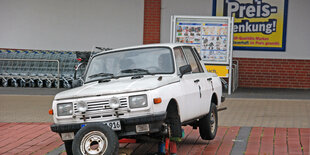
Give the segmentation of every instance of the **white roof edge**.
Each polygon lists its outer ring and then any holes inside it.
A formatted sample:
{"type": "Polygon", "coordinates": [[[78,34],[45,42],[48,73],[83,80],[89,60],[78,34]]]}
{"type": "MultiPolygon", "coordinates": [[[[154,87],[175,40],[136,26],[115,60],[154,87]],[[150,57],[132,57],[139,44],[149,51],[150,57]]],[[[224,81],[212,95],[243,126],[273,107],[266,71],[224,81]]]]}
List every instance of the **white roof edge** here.
{"type": "Polygon", "coordinates": [[[189,44],[175,43],[153,43],[155,44],[151,44],[139,45],[126,47],[114,49],[107,51],[103,51],[97,54],[108,53],[116,51],[125,50],[140,48],[151,47],[168,47],[173,48],[177,46],[193,46],[189,44]]]}

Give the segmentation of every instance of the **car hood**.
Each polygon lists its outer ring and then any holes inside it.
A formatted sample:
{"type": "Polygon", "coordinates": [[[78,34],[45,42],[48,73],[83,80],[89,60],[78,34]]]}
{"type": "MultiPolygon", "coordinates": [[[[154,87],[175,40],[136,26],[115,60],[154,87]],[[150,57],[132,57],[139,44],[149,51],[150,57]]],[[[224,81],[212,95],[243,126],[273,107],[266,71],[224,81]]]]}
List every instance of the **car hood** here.
{"type": "Polygon", "coordinates": [[[86,84],[80,87],[79,87],[58,93],[55,97],[55,100],[69,99],[85,97],[99,96],[104,95],[109,95],[122,93],[126,93],[142,91],[150,90],[167,85],[173,83],[177,82],[180,80],[178,76],[145,76],[145,77],[138,79],[131,79],[131,77],[127,77],[116,79],[111,79],[111,81],[107,82],[100,82],[100,83],[97,81],[86,84]]]}

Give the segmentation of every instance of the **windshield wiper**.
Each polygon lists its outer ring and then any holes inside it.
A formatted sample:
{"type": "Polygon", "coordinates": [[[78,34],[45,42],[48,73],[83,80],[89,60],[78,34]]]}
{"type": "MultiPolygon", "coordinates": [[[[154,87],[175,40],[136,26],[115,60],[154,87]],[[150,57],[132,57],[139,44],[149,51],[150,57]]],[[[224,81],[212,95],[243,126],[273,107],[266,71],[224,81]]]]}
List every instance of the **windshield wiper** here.
{"type": "Polygon", "coordinates": [[[88,76],[90,78],[101,77],[110,76],[112,79],[114,76],[114,74],[108,73],[99,73],[95,74],[88,76]]]}
{"type": "Polygon", "coordinates": [[[148,70],[136,68],[137,69],[130,69],[122,70],[121,73],[134,73],[145,72],[145,73],[153,75],[153,73],[150,73],[148,70]]]}

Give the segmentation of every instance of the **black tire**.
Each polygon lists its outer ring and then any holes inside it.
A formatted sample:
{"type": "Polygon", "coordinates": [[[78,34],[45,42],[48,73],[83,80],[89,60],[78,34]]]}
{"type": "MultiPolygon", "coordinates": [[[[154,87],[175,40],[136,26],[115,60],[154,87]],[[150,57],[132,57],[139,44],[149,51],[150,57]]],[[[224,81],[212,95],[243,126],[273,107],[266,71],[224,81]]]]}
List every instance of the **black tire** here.
{"type": "Polygon", "coordinates": [[[72,150],[72,140],[68,141],[64,141],[64,143],[67,155],[73,155],[72,150]]]}
{"type": "Polygon", "coordinates": [[[89,124],[84,127],[78,131],[74,138],[72,147],[73,153],[75,155],[81,155],[86,153],[82,153],[82,149],[88,146],[89,145],[90,146],[99,145],[95,149],[91,149],[87,150],[89,154],[94,153],[94,154],[107,155],[114,155],[112,154],[118,155],[119,144],[117,135],[116,134],[111,128],[106,125],[97,123],[93,123],[95,124],[89,124]],[[102,148],[98,147],[102,145],[102,148]]]}
{"type": "Polygon", "coordinates": [[[181,138],[182,136],[182,126],[181,124],[179,115],[176,115],[176,116],[169,119],[168,122],[168,126],[170,129],[169,128],[170,132],[170,137],[177,138],[181,138]]]}
{"type": "Polygon", "coordinates": [[[182,136],[182,125],[180,119],[180,117],[178,113],[177,108],[174,104],[170,104],[167,109],[167,115],[166,120],[165,122],[167,123],[169,130],[170,135],[169,136],[173,138],[181,138],[182,136]]]}
{"type": "Polygon", "coordinates": [[[215,137],[217,132],[218,124],[218,119],[217,108],[215,104],[213,103],[211,103],[210,112],[201,119],[199,121],[199,129],[200,135],[203,140],[213,140],[215,137]]]}

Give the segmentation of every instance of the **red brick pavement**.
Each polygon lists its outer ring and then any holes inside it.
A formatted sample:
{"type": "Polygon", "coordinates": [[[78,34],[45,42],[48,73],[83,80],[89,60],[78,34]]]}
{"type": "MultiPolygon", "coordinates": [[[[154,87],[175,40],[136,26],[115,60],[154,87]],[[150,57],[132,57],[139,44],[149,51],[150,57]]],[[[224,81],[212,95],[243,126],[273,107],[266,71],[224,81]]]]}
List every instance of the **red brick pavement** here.
{"type": "MultiPolygon", "coordinates": [[[[275,128],[253,127],[251,131],[246,149],[245,154],[248,155],[269,155],[273,154],[278,155],[296,155],[301,154],[306,155],[310,155],[309,151],[310,135],[310,128],[304,128],[300,129],[296,128],[275,128]]],[[[187,126],[188,127],[184,127],[186,135],[183,140],[183,141],[178,144],[178,155],[188,154],[191,155],[202,155],[206,154],[211,155],[223,155],[230,154],[234,144],[234,141],[238,134],[240,127],[219,127],[217,135],[215,139],[210,141],[205,141],[200,139],[198,130],[194,130],[187,126]]],[[[157,151],[157,145],[149,143],[147,144],[138,144],[121,144],[119,148],[127,148],[135,151],[131,154],[137,154],[155,152],[157,151]]]]}
{"type": "MultiPolygon", "coordinates": [[[[50,123],[0,123],[0,154],[10,155],[11,154],[20,154],[24,155],[28,154],[39,155],[45,154],[57,148],[63,144],[60,138],[57,134],[50,131],[50,123]]],[[[253,127],[248,138],[248,143],[244,153],[247,155],[256,155],[260,154],[265,155],[273,154],[278,155],[291,154],[310,155],[309,151],[310,139],[310,128],[304,128],[300,129],[296,128],[273,128],[253,127]]],[[[178,155],[188,154],[195,155],[206,154],[210,155],[215,154],[222,155],[229,154],[234,146],[234,140],[238,135],[240,127],[219,127],[217,135],[215,139],[211,141],[205,141],[200,138],[198,130],[194,130],[187,126],[188,127],[184,127],[185,135],[182,142],[178,143],[178,155]]],[[[132,154],[145,154],[149,152],[157,152],[157,144],[153,143],[135,143],[127,144],[121,143],[119,148],[131,150],[132,154]]]]}
{"type": "Polygon", "coordinates": [[[11,154],[20,154],[24,155],[31,154],[36,154],[40,155],[45,154],[60,146],[63,143],[57,134],[50,131],[50,123],[0,123],[0,154],[10,155],[11,154]]]}

